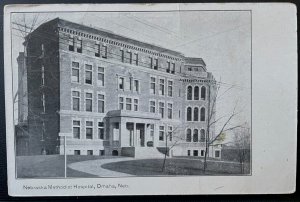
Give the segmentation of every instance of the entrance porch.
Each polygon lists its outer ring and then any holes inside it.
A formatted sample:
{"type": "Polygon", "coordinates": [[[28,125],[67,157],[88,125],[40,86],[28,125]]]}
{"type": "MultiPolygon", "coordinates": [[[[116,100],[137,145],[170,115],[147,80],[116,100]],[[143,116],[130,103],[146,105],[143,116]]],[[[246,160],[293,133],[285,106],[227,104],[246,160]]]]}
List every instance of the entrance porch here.
{"type": "Polygon", "coordinates": [[[163,155],[157,149],[159,139],[158,138],[158,133],[159,127],[158,125],[160,118],[159,114],[149,113],[140,113],[136,112],[119,110],[115,110],[108,113],[109,115],[108,119],[109,125],[109,139],[111,144],[112,150],[118,150],[122,156],[140,157],[148,155],[152,155],[156,157],[158,155],[163,155]]]}

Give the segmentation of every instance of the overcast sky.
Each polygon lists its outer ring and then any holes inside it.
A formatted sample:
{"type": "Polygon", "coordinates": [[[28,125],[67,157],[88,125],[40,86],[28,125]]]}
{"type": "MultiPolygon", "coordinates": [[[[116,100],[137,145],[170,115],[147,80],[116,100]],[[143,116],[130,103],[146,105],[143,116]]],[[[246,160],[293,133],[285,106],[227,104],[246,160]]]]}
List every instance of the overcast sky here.
{"type": "MultiPolygon", "coordinates": [[[[230,87],[233,86],[231,90],[224,94],[217,104],[217,117],[229,115],[238,100],[238,105],[237,110],[243,112],[231,123],[234,125],[245,121],[250,122],[251,92],[251,17],[250,11],[180,11],[178,12],[87,12],[65,13],[37,13],[25,15],[25,23],[30,26],[34,17],[37,16],[37,25],[57,17],[77,23],[109,30],[115,33],[149,43],[155,44],[181,52],[186,56],[203,58],[207,66],[207,71],[212,72],[217,81],[221,81],[220,95],[230,87]]],[[[17,66],[16,59],[19,52],[23,50],[22,44],[23,40],[19,31],[13,29],[13,67],[15,75],[17,75],[17,66]]],[[[12,21],[24,24],[24,14],[12,14],[12,21]]]]}

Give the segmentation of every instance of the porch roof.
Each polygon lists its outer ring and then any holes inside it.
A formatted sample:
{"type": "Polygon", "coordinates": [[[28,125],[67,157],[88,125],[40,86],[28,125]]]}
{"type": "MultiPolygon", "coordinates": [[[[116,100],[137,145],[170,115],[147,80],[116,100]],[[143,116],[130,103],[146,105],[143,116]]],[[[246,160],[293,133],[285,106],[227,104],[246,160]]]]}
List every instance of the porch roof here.
{"type": "Polygon", "coordinates": [[[109,111],[107,114],[108,117],[126,117],[130,118],[145,119],[159,120],[161,119],[161,115],[157,113],[143,112],[130,111],[124,110],[111,110],[113,111],[109,111]]]}

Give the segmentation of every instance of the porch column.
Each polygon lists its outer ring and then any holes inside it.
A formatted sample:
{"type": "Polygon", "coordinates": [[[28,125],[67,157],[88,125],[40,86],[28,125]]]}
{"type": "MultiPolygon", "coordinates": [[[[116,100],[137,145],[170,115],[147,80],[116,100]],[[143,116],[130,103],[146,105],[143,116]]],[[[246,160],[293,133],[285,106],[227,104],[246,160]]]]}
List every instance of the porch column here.
{"type": "Polygon", "coordinates": [[[144,123],[144,129],[143,142],[143,146],[146,147],[146,143],[147,129],[147,125],[148,124],[144,123]]]}
{"type": "Polygon", "coordinates": [[[137,139],[136,125],[135,121],[133,124],[133,143],[134,147],[137,147],[138,146],[137,139]]]}
{"type": "Polygon", "coordinates": [[[120,147],[123,147],[129,145],[129,141],[127,132],[126,127],[126,121],[121,119],[119,125],[119,143],[120,147]]]}

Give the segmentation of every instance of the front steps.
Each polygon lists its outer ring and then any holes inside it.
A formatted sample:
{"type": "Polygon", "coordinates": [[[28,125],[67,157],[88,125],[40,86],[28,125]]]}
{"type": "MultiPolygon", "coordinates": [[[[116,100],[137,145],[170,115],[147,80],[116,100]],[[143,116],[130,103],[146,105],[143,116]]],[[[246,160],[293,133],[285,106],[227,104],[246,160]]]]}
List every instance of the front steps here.
{"type": "Polygon", "coordinates": [[[145,158],[164,158],[164,153],[160,152],[157,147],[122,147],[121,151],[121,155],[131,157],[144,159],[145,158]]]}

